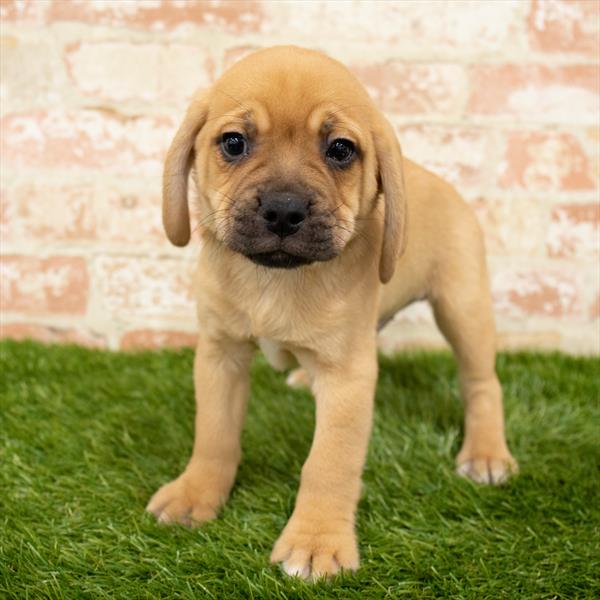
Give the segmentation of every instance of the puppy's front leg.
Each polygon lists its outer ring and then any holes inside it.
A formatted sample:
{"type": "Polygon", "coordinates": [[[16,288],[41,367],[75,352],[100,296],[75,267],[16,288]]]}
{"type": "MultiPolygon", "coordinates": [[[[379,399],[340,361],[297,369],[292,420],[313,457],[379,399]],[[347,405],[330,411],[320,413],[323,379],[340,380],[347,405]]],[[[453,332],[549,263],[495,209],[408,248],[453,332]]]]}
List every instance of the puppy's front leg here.
{"type": "Polygon", "coordinates": [[[316,429],[311,450],[302,470],[301,483],[294,511],[273,550],[271,557],[272,562],[282,562],[286,573],[306,578],[315,578],[334,575],[340,568],[354,570],[358,568],[359,558],[354,528],[355,513],[360,494],[361,478],[371,428],[374,394],[377,372],[376,350],[373,343],[366,352],[362,351],[360,356],[346,356],[344,364],[321,366],[317,365],[313,387],[316,400],[316,429]]]}
{"type": "Polygon", "coordinates": [[[248,391],[248,374],[253,348],[250,344],[201,336],[196,351],[194,373],[196,404],[195,438],[192,456],[185,470],[178,478],[163,486],[154,495],[146,508],[162,522],[175,522],[192,525],[215,518],[219,508],[226,500],[233,485],[241,454],[240,445],[240,435],[246,410],[248,391]]]}

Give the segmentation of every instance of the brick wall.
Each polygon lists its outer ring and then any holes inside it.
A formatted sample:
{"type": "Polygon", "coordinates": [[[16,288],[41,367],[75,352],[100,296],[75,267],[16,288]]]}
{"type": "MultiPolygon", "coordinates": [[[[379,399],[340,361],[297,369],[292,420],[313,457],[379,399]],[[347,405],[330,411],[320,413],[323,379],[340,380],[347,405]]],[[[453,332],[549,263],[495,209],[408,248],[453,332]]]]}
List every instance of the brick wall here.
{"type": "MultiPolygon", "coordinates": [[[[161,159],[193,91],[214,81],[225,67],[252,49],[286,42],[320,48],[352,67],[396,126],[405,154],[453,181],[476,210],[486,234],[501,346],[558,348],[574,352],[600,352],[599,238],[600,212],[598,201],[600,172],[599,85],[600,3],[594,0],[299,2],[114,0],[1,0],[1,309],[1,335],[120,348],[192,343],[196,326],[189,277],[197,247],[177,250],[165,241],[159,220],[161,159]]],[[[381,347],[430,346],[441,343],[426,305],[415,305],[397,317],[381,335],[381,347]]]]}

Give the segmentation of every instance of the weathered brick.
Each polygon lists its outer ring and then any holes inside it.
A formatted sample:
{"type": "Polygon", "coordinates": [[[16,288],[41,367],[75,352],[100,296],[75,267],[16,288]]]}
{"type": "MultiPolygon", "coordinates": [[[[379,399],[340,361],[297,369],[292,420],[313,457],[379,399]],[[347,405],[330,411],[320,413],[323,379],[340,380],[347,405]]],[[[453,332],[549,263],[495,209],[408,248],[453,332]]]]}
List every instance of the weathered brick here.
{"type": "Polygon", "coordinates": [[[580,123],[596,123],[600,109],[600,81],[597,67],[588,65],[574,65],[553,67],[537,65],[482,65],[471,68],[471,94],[469,102],[469,111],[476,114],[487,115],[506,115],[529,119],[533,121],[580,123]]]}
{"type": "Polygon", "coordinates": [[[138,185],[134,182],[117,182],[105,188],[97,188],[95,201],[96,211],[97,235],[98,239],[125,244],[136,247],[149,245],[158,250],[169,247],[162,225],[161,198],[160,180],[154,180],[150,186],[138,185]]]}
{"type": "Polygon", "coordinates": [[[513,131],[508,136],[503,160],[499,166],[498,173],[499,184],[505,188],[517,187],[532,190],[592,190],[597,188],[597,181],[593,176],[589,159],[584,148],[574,134],[566,132],[542,131],[513,131]]]}
{"type": "Polygon", "coordinates": [[[9,22],[26,22],[39,23],[43,22],[49,3],[38,0],[2,0],[0,3],[0,21],[9,22]]]}
{"type": "Polygon", "coordinates": [[[398,114],[457,114],[462,110],[463,98],[463,91],[466,85],[466,76],[462,67],[455,64],[415,64],[395,62],[387,62],[354,66],[352,69],[363,83],[373,98],[382,110],[398,114]]]}
{"type": "MultiPolygon", "coordinates": [[[[0,194],[0,240],[9,262],[11,278],[2,277],[2,309],[10,302],[0,335],[103,345],[109,340],[128,348],[193,344],[195,318],[191,287],[191,252],[177,253],[166,243],[160,220],[161,171],[165,151],[193,91],[211,84],[216,73],[259,46],[292,42],[321,49],[353,68],[397,126],[405,154],[452,181],[468,197],[486,194],[472,203],[483,226],[492,267],[501,347],[533,346],[598,352],[597,330],[600,308],[595,262],[598,258],[598,209],[591,205],[600,180],[598,61],[600,2],[573,0],[475,2],[471,0],[431,3],[414,0],[399,2],[237,2],[162,0],[0,0],[0,91],[2,176],[0,194]],[[85,252],[93,269],[76,285],[91,305],[85,312],[57,287],[75,271],[49,268],[49,257],[72,260],[85,252]],[[27,253],[18,269],[12,261],[27,253]],[[511,64],[497,63],[508,55],[511,64]]],[[[382,336],[385,347],[440,345],[443,341],[420,303],[394,321],[382,336]]]]}
{"type": "Polygon", "coordinates": [[[93,187],[84,185],[54,185],[27,182],[5,189],[0,196],[0,237],[4,243],[63,241],[84,241],[94,239],[96,235],[94,208],[93,187]]]}
{"type": "MultiPolygon", "coordinates": [[[[311,45],[321,46],[331,40],[353,44],[366,43],[376,46],[393,44],[394,49],[417,50],[421,57],[435,53],[440,54],[472,52],[490,52],[514,46],[518,32],[518,21],[521,11],[520,0],[504,0],[497,2],[473,2],[466,0],[454,0],[450,2],[436,2],[434,10],[431,3],[416,0],[404,0],[400,2],[271,2],[263,4],[265,13],[261,29],[266,33],[284,35],[285,39],[293,39],[311,45]]],[[[347,45],[342,52],[348,53],[347,45]]]]}
{"type": "Polygon", "coordinates": [[[251,53],[262,48],[257,45],[246,44],[244,45],[235,46],[226,48],[223,53],[222,62],[222,70],[226,70],[235,63],[251,53]]]}
{"type": "Polygon", "coordinates": [[[261,3],[253,0],[237,0],[233,2],[215,2],[208,0],[186,0],[182,1],[162,0],[122,0],[107,2],[91,2],[87,0],[53,0],[48,15],[49,21],[74,21],[114,27],[125,27],[155,31],[169,31],[183,25],[205,28],[215,31],[234,33],[246,33],[260,30],[262,11],[261,3]]]}
{"type": "Polygon", "coordinates": [[[62,63],[60,54],[57,50],[55,44],[46,40],[34,41],[30,39],[22,39],[12,36],[2,36],[0,40],[0,80],[2,84],[0,88],[0,108],[3,114],[15,111],[22,111],[26,108],[55,106],[65,102],[68,93],[67,88],[67,80],[62,63]]]}
{"type": "Polygon", "coordinates": [[[106,183],[102,182],[60,183],[33,182],[19,183],[3,190],[0,196],[0,237],[4,243],[16,244],[25,242],[36,245],[55,241],[68,242],[95,242],[99,243],[116,242],[134,247],[142,245],[158,248],[168,247],[161,223],[160,179],[151,180],[149,184],[127,179],[106,183]]]}
{"type": "Polygon", "coordinates": [[[534,49],[552,53],[575,53],[597,58],[600,44],[600,3],[596,0],[533,0],[531,6],[528,20],[530,44],[534,49]]]}
{"type": "Polygon", "coordinates": [[[546,239],[546,247],[549,255],[553,257],[576,257],[592,259],[600,254],[600,204],[595,203],[587,204],[566,204],[555,207],[552,211],[551,220],[546,239]]]}
{"type": "Polygon", "coordinates": [[[204,47],[173,43],[168,45],[163,51],[161,59],[159,87],[159,97],[166,102],[182,102],[186,104],[197,90],[206,88],[213,83],[216,77],[216,66],[213,57],[204,47]]]}
{"type": "Polygon", "coordinates": [[[526,270],[507,270],[496,272],[492,278],[492,288],[494,297],[496,312],[503,317],[522,318],[533,316],[562,317],[578,315],[581,311],[581,293],[580,284],[576,275],[571,272],[526,270]]]}
{"type": "Polygon", "coordinates": [[[85,259],[78,257],[55,256],[46,258],[8,255],[0,258],[0,279],[2,283],[0,291],[0,306],[3,311],[16,311],[31,314],[59,313],[80,315],[84,313],[87,305],[89,288],[89,280],[85,259]]]}
{"type": "Polygon", "coordinates": [[[597,182],[600,182],[600,127],[597,126],[588,128],[583,132],[582,141],[583,146],[589,155],[589,170],[591,179],[597,182]]]}
{"type": "Polygon", "coordinates": [[[534,350],[554,350],[560,346],[562,336],[559,330],[549,330],[543,329],[539,331],[511,331],[500,332],[497,337],[496,344],[498,350],[505,351],[511,351],[527,349],[534,350]]]}
{"type": "Polygon", "coordinates": [[[542,253],[544,244],[545,209],[542,203],[534,199],[525,197],[507,198],[498,198],[494,197],[486,198],[479,197],[471,203],[485,234],[486,249],[489,254],[498,255],[513,255],[530,256],[542,253]]]}
{"type": "Polygon", "coordinates": [[[379,333],[378,338],[378,347],[381,352],[388,353],[408,352],[417,350],[424,351],[448,349],[448,344],[439,332],[434,326],[422,325],[408,326],[391,324],[379,333]]]}
{"type": "Polygon", "coordinates": [[[215,62],[203,47],[181,44],[133,44],[125,42],[78,42],[67,47],[65,57],[68,73],[74,83],[84,94],[115,102],[137,101],[142,102],[187,102],[196,90],[209,86],[214,79],[215,62]]]}
{"type": "Polygon", "coordinates": [[[17,340],[23,340],[28,339],[48,343],[70,343],[97,348],[103,348],[107,345],[105,337],[92,331],[79,328],[65,328],[32,323],[13,322],[15,323],[0,323],[0,338],[7,338],[17,340]]]}
{"type": "Polygon", "coordinates": [[[174,318],[195,323],[194,301],[192,297],[190,264],[180,259],[158,258],[100,257],[94,263],[94,278],[101,296],[102,309],[108,314],[121,317],[153,318],[174,318]]]}
{"type": "Polygon", "coordinates": [[[490,164],[489,159],[491,152],[491,141],[487,132],[483,129],[464,127],[453,127],[426,125],[412,125],[397,128],[404,155],[421,164],[460,187],[478,186],[487,184],[490,164]]]}
{"type": "Polygon", "coordinates": [[[126,332],[122,337],[120,341],[120,348],[125,350],[136,349],[151,349],[169,347],[173,348],[186,347],[195,347],[197,340],[197,335],[192,333],[180,331],[168,330],[155,330],[145,329],[143,330],[134,330],[126,332]]]}
{"type": "Polygon", "coordinates": [[[600,318],[600,294],[598,294],[593,302],[589,308],[588,314],[590,319],[593,320],[600,318]]]}
{"type": "Polygon", "coordinates": [[[171,118],[150,116],[130,117],[103,110],[57,110],[37,111],[21,114],[10,114],[1,119],[2,134],[0,146],[4,164],[16,167],[65,167],[104,168],[117,172],[133,172],[160,177],[162,170],[162,161],[175,130],[171,118]]]}

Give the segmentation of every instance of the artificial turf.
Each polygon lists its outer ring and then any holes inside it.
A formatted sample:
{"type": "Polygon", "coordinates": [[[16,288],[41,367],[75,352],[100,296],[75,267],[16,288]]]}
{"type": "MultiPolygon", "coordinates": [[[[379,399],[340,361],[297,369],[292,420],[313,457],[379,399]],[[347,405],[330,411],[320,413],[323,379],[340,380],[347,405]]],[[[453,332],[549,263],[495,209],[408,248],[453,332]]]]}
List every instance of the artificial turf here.
{"type": "Polygon", "coordinates": [[[286,577],[267,560],[272,546],[292,510],[301,466],[310,446],[315,408],[309,393],[288,389],[283,378],[258,357],[253,367],[252,392],[243,440],[244,455],[232,497],[218,519],[197,530],[158,526],[143,508],[157,487],[177,475],[187,461],[192,442],[194,411],[191,350],[127,354],[27,343],[1,342],[0,431],[0,598],[258,598],[600,598],[600,466],[599,361],[554,354],[500,354],[497,365],[504,388],[509,443],[522,468],[519,476],[501,488],[479,487],[454,475],[453,458],[460,445],[462,415],[453,360],[448,353],[407,354],[381,359],[376,414],[357,522],[362,564],[358,573],[314,585],[286,577]]]}

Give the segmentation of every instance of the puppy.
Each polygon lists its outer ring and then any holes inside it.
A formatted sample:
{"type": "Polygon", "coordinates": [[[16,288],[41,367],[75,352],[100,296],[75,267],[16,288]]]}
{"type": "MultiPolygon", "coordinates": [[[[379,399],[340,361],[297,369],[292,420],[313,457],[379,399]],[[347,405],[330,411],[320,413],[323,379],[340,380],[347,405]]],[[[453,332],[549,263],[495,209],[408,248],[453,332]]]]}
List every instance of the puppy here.
{"type": "Polygon", "coordinates": [[[427,299],[458,360],[461,392],[465,407],[465,435],[457,460],[457,472],[481,483],[500,483],[517,468],[505,442],[501,388],[495,372],[495,331],[482,234],[473,213],[449,184],[403,157],[393,130],[356,78],[342,64],[317,52],[295,47],[276,47],[254,53],[230,68],[212,88],[194,98],[166,157],[163,186],[163,222],[169,240],[179,247],[189,242],[188,175],[192,169],[199,196],[197,205],[202,243],[195,288],[200,329],[194,369],[197,408],[193,453],[184,473],[155,492],[147,508],[161,522],[195,525],[214,518],[231,491],[240,459],[240,435],[246,410],[249,366],[258,343],[275,367],[288,368],[299,362],[310,382],[316,401],[316,428],[310,453],[304,465],[295,509],[270,555],[288,574],[310,579],[358,568],[359,560],[354,524],[371,424],[377,372],[376,325],[417,299],[427,299]]]}

